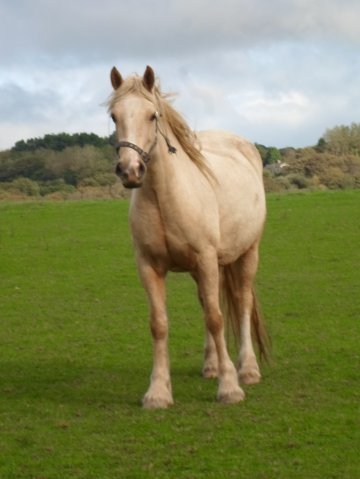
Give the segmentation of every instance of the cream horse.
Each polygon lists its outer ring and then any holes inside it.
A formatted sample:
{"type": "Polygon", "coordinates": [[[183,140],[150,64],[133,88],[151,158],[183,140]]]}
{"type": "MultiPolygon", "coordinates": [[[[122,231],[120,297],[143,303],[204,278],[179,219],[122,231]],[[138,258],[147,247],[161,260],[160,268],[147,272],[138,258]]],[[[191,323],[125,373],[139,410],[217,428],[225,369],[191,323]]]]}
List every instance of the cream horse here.
{"type": "Polygon", "coordinates": [[[238,381],[247,384],[257,383],[261,377],[251,338],[253,333],[262,354],[266,352],[266,334],[261,322],[253,289],[253,283],[258,264],[258,248],[264,225],[266,211],[261,159],[255,147],[245,140],[232,134],[216,131],[204,131],[195,135],[161,92],[152,69],[148,65],[143,76],[134,76],[124,79],[115,67],[111,70],[111,82],[114,90],[107,105],[116,127],[117,173],[125,187],[133,189],[130,206],[130,223],[139,274],[148,296],[150,311],[150,323],[153,342],[153,366],[149,388],[143,399],[144,408],[165,408],[173,404],[168,351],[168,322],[166,306],[165,278],[168,271],[188,271],[197,282],[199,298],[204,312],[206,329],[203,376],[207,378],[218,377],[218,400],[224,403],[237,403],[245,398],[238,381]],[[227,316],[238,339],[239,347],[237,370],[230,358],[225,340],[223,318],[220,307],[220,296],[225,299],[227,316]]]}

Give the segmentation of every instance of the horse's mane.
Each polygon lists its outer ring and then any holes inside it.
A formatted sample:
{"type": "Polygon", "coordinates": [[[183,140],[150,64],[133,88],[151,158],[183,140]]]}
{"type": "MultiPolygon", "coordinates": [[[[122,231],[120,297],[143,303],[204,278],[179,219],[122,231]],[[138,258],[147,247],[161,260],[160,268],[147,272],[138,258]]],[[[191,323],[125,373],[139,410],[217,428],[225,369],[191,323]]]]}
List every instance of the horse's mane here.
{"type": "Polygon", "coordinates": [[[108,103],[108,109],[110,112],[116,103],[127,94],[134,93],[142,96],[153,103],[155,98],[156,106],[161,116],[160,121],[165,123],[171,130],[184,151],[194,164],[205,174],[212,176],[210,171],[200,150],[200,145],[195,133],[188,125],[185,120],[181,115],[171,104],[169,99],[173,97],[173,94],[162,93],[160,88],[159,81],[157,81],[152,94],[146,89],[140,76],[135,75],[124,80],[120,87],[112,93],[108,103]]]}

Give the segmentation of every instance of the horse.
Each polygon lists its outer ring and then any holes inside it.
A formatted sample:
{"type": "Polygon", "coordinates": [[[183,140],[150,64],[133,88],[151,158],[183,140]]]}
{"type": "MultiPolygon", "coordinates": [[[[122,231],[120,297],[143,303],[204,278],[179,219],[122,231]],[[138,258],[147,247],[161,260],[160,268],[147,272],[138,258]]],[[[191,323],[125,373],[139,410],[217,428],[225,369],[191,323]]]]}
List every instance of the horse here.
{"type": "Polygon", "coordinates": [[[109,113],[115,125],[116,172],[125,187],[132,189],[129,211],[129,221],[139,276],[148,298],[153,349],[153,364],[149,387],[142,401],[143,408],[167,408],[173,404],[168,347],[168,321],[166,303],[165,277],[169,271],[188,272],[196,282],[199,299],[204,313],[205,327],[204,363],[202,373],[205,378],[218,378],[217,399],[223,403],[237,403],[243,400],[245,395],[239,383],[254,384],[260,381],[261,376],[252,341],[252,335],[258,343],[260,355],[267,356],[268,339],[254,290],[254,281],[259,259],[259,247],[266,216],[266,208],[261,158],[255,146],[241,137],[222,131],[193,132],[183,117],[173,106],[167,94],[163,94],[153,69],[147,65],[143,76],[135,75],[124,78],[115,66],[109,75],[113,89],[107,104],[109,113]],[[224,332],[224,316],[228,319],[236,338],[238,348],[236,368],[230,357],[224,332]]]}

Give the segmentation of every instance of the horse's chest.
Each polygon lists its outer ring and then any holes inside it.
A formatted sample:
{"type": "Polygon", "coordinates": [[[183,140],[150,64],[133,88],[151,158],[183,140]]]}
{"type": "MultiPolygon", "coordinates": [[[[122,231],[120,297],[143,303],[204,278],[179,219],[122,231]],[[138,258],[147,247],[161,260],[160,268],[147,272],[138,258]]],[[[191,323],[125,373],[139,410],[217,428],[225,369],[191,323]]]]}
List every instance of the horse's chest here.
{"type": "Polygon", "coordinates": [[[167,223],[165,225],[160,214],[153,214],[131,217],[131,224],[132,234],[136,249],[152,263],[161,269],[177,271],[193,271],[196,267],[198,255],[191,239],[186,237],[178,226],[174,226],[167,223]]]}
{"type": "Polygon", "coordinates": [[[158,264],[161,263],[165,269],[175,271],[191,271],[195,269],[197,264],[198,256],[193,246],[184,240],[182,240],[171,233],[171,232],[167,231],[156,237],[144,236],[141,246],[142,251],[154,262],[158,264]]]}

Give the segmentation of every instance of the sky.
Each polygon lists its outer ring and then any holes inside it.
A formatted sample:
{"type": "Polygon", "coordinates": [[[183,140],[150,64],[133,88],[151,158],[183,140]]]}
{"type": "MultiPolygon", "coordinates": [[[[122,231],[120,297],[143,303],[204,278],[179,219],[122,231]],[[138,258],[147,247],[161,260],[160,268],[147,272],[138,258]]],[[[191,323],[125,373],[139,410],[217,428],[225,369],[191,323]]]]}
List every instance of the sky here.
{"type": "Polygon", "coordinates": [[[110,69],[115,65],[124,77],[135,73],[142,74],[147,65],[151,65],[159,79],[163,91],[177,93],[174,103],[193,129],[220,129],[232,131],[260,144],[279,147],[301,147],[314,145],[328,128],[360,121],[360,0],[14,0],[0,0],[0,150],[10,148],[16,141],[61,132],[93,132],[101,136],[111,135],[113,128],[104,105],[112,90],[109,78],[110,69]]]}

